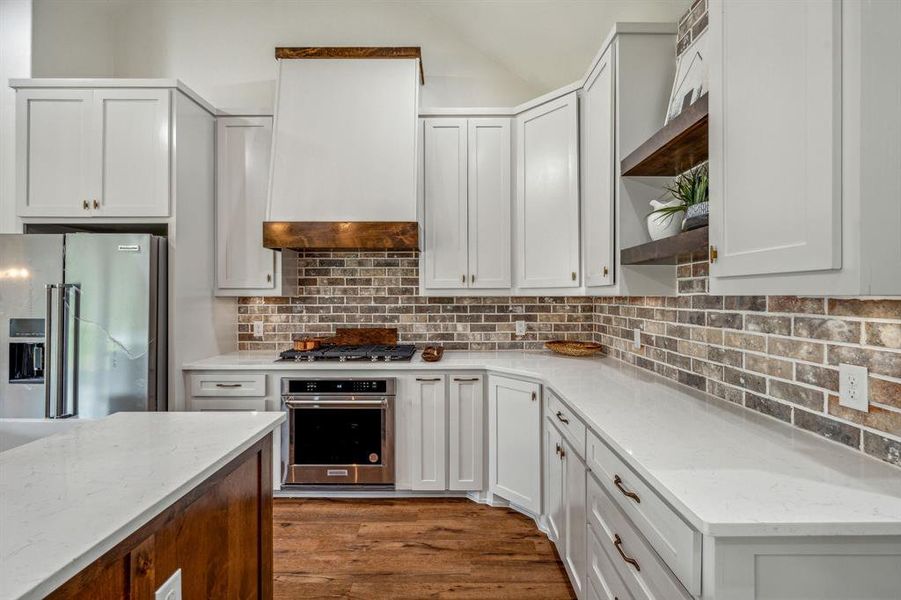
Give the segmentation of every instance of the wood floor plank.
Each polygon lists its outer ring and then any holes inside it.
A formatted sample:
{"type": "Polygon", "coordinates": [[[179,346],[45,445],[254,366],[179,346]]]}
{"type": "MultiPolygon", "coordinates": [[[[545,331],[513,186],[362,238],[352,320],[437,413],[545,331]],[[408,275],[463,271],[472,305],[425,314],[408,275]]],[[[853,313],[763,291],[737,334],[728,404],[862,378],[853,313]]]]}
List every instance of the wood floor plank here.
{"type": "Polygon", "coordinates": [[[394,499],[390,500],[278,499],[274,504],[274,586],[276,600],[329,598],[362,599],[513,600],[550,600],[575,598],[563,567],[552,545],[527,517],[510,510],[482,506],[463,499],[394,499]]]}

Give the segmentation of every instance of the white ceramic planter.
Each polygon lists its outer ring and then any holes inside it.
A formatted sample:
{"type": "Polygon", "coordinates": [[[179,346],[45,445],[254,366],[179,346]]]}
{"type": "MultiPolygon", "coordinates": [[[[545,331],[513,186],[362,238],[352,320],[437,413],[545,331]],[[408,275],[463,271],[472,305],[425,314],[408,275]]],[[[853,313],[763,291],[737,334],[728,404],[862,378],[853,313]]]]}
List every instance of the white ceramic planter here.
{"type": "MultiPolygon", "coordinates": [[[[673,214],[663,214],[653,213],[647,216],[647,229],[652,240],[657,240],[680,233],[685,212],[681,211],[673,214]]],[[[663,203],[653,199],[650,203],[654,210],[671,206],[677,206],[681,204],[680,200],[674,199],[669,202],[663,203]]]]}

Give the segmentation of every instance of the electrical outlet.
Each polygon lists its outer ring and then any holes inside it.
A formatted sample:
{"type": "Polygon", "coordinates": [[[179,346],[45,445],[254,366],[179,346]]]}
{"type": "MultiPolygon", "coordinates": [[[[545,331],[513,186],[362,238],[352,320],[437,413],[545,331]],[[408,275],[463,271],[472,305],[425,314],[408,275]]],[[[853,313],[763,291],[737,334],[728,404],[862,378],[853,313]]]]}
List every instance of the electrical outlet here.
{"type": "Polygon", "coordinates": [[[154,600],[182,600],[181,570],[177,569],[173,574],[165,583],[156,590],[154,600]]]}
{"type": "Polygon", "coordinates": [[[263,321],[253,321],[253,336],[259,338],[263,337],[264,329],[264,325],[263,321]]]}
{"type": "Polygon", "coordinates": [[[524,336],[527,330],[525,321],[515,321],[515,336],[524,336]]]}
{"type": "Polygon", "coordinates": [[[868,388],[868,371],[866,367],[857,366],[840,363],[839,366],[840,386],[839,393],[839,405],[864,412],[868,412],[869,407],[868,388]]]}
{"type": "Polygon", "coordinates": [[[633,349],[641,349],[641,328],[633,328],[633,349]]]}

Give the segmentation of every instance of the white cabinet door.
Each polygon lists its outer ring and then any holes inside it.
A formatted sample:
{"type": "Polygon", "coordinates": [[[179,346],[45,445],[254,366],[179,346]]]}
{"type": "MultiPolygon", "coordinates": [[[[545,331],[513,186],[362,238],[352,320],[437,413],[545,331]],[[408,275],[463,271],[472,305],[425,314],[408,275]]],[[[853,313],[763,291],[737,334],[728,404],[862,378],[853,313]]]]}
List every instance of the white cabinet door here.
{"type": "Polygon", "coordinates": [[[217,288],[225,290],[274,290],[276,252],[262,247],[262,222],[265,221],[272,133],[272,116],[255,117],[220,117],[217,122],[217,194],[216,198],[217,288]]]}
{"type": "Polygon", "coordinates": [[[537,515],[541,513],[541,411],[539,397],[540,388],[538,384],[500,377],[491,376],[489,380],[489,485],[492,493],[508,500],[523,509],[537,515]]]}
{"type": "Polygon", "coordinates": [[[517,239],[515,257],[517,264],[517,286],[525,288],[579,287],[579,201],[578,178],[578,122],[577,95],[573,93],[534,108],[517,116],[517,180],[516,201],[517,239]]]}
{"type": "Polygon", "coordinates": [[[582,596],[585,584],[586,574],[587,537],[586,486],[586,471],[585,464],[566,439],[563,439],[564,503],[564,518],[565,528],[563,557],[570,575],[570,579],[578,597],[582,596]]]}
{"type": "Polygon", "coordinates": [[[170,185],[170,91],[166,89],[96,89],[94,93],[95,151],[97,170],[93,175],[99,178],[93,187],[98,205],[93,212],[94,216],[115,217],[164,217],[169,215],[170,185]]]}
{"type": "Polygon", "coordinates": [[[557,544],[559,553],[563,556],[565,547],[564,506],[564,475],[562,455],[563,444],[560,432],[546,421],[544,428],[544,439],[545,469],[544,486],[545,514],[550,536],[557,544]]]}
{"type": "Polygon", "coordinates": [[[89,216],[91,208],[91,152],[92,92],[88,90],[29,89],[17,91],[16,116],[17,155],[16,159],[17,215],[21,217],[70,217],[89,216]]]}
{"type": "Polygon", "coordinates": [[[616,46],[611,45],[596,66],[583,88],[580,110],[581,126],[581,163],[582,183],[581,196],[585,259],[584,274],[586,285],[590,287],[612,285],[614,281],[614,228],[613,213],[615,189],[614,140],[614,97],[613,54],[616,46]]]}
{"type": "Polygon", "coordinates": [[[414,391],[411,414],[410,433],[410,445],[412,473],[412,490],[447,490],[446,466],[446,412],[445,377],[417,377],[414,391]]]}
{"type": "Polygon", "coordinates": [[[463,288],[467,285],[467,119],[426,119],[424,123],[424,212],[425,220],[424,233],[425,239],[424,254],[425,288],[463,288]]]}
{"type": "Polygon", "coordinates": [[[841,2],[798,0],[794,2],[761,2],[754,0],[710,0],[710,244],[717,248],[718,258],[711,266],[711,277],[721,277],[823,270],[841,268],[841,2]]]}
{"type": "Polygon", "coordinates": [[[510,230],[512,200],[510,186],[510,177],[512,166],[510,159],[510,119],[474,118],[468,121],[468,256],[469,288],[509,288],[511,284],[511,259],[510,230]]]}
{"type": "Polygon", "coordinates": [[[472,491],[481,490],[483,486],[484,458],[483,449],[484,432],[483,421],[484,408],[483,397],[483,377],[455,376],[450,380],[448,409],[449,417],[448,427],[449,435],[449,462],[448,489],[472,491]]]}

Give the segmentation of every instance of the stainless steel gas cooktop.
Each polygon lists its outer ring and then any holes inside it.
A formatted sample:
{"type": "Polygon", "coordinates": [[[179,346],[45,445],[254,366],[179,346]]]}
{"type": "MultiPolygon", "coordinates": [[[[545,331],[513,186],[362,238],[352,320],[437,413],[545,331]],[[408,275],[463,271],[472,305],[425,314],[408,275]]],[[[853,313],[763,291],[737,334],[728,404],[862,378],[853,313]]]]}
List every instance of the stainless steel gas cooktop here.
{"type": "Polygon", "coordinates": [[[373,345],[351,346],[340,345],[323,347],[315,350],[302,351],[288,350],[281,353],[278,362],[289,361],[305,362],[328,361],[346,362],[351,361],[389,362],[400,361],[411,361],[416,351],[415,345],[409,345],[373,345]]]}

